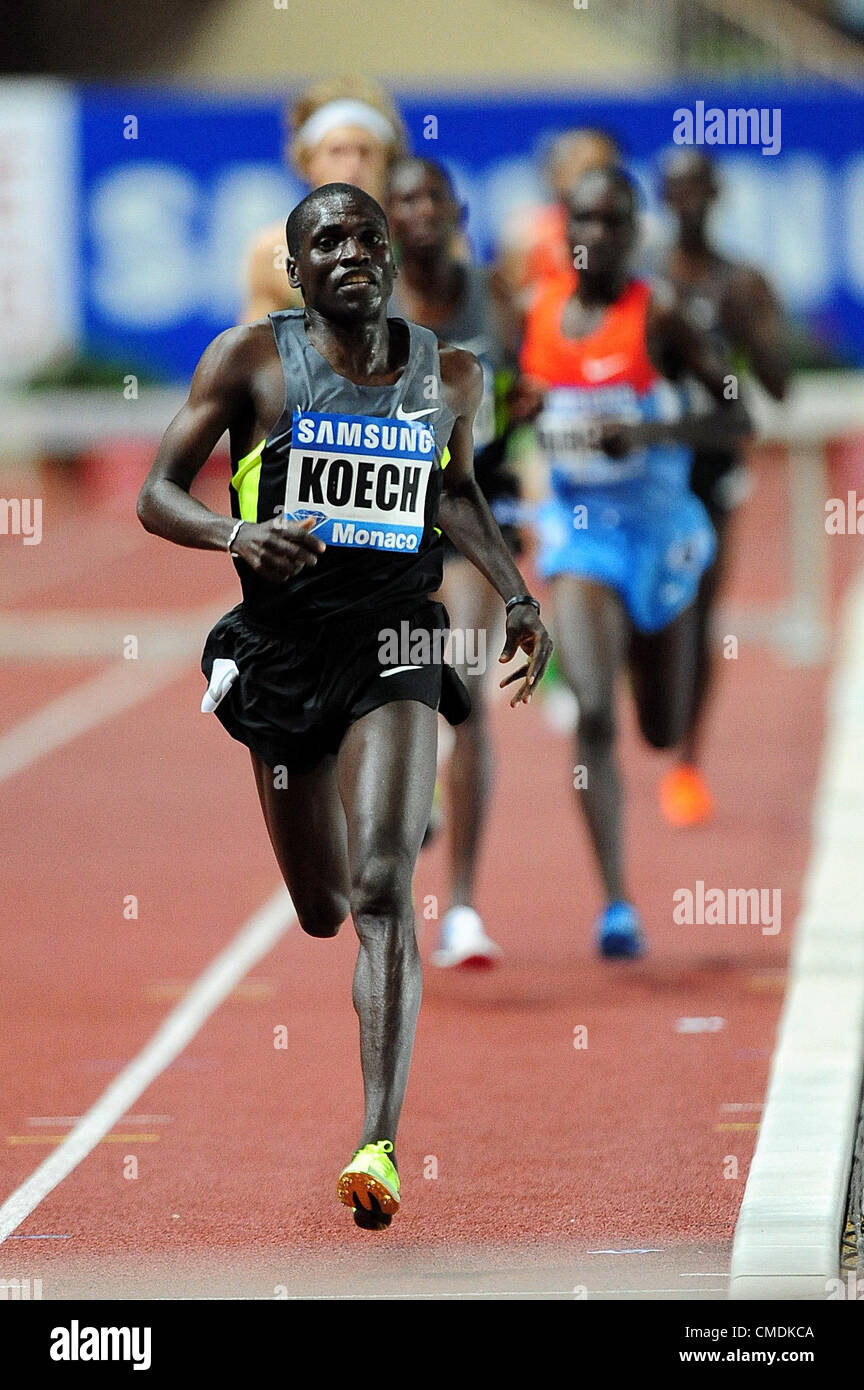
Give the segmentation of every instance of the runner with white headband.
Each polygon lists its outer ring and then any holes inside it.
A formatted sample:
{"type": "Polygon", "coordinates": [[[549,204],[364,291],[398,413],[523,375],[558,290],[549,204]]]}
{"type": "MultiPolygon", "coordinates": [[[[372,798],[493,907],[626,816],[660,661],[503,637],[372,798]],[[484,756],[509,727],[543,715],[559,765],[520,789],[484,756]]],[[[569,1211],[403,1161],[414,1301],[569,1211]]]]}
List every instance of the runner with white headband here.
{"type": "Polygon", "coordinates": [[[383,143],[394,141],[396,133],[390,121],[366,102],[348,99],[330,101],[317,110],[303,124],[297,132],[296,139],[297,144],[309,148],[313,147],[334,130],[344,127],[358,127],[365,130],[383,143]]]}
{"type": "MultiPolygon", "coordinates": [[[[380,202],[384,196],[389,169],[406,150],[406,137],[400,117],[383,89],[367,80],[339,78],[316,83],[302,94],[290,112],[291,137],[286,154],[291,166],[312,189],[333,182],[344,182],[359,187],[380,202]]],[[[291,289],[286,272],[287,251],[283,221],[269,225],[256,235],[251,246],[245,276],[247,291],[242,320],[249,323],[284,308],[297,307],[303,302],[298,292],[291,289]]]]}

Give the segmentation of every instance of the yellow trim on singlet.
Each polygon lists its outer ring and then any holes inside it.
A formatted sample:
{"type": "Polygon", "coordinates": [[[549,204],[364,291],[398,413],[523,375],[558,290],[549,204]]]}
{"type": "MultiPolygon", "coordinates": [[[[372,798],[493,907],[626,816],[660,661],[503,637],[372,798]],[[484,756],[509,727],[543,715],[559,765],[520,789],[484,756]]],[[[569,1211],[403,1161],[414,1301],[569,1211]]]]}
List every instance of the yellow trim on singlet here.
{"type": "MultiPolygon", "coordinates": [[[[439,467],[443,470],[447,465],[450,460],[449,446],[445,446],[444,450],[442,454],[439,467]]],[[[440,528],[436,527],[432,527],[439,536],[442,534],[440,528]]]]}
{"type": "Polygon", "coordinates": [[[267,439],[262,439],[256,448],[239,461],[230,483],[238,495],[241,519],[248,522],[257,522],[258,498],[261,465],[260,458],[267,439]]]}

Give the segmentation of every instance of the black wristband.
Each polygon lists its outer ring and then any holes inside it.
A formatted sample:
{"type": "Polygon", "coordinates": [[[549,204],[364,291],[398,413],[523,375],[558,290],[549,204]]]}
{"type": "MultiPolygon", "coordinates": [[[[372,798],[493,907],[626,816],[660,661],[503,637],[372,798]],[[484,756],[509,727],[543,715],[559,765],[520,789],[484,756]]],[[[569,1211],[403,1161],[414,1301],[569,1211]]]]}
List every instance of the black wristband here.
{"type": "Polygon", "coordinates": [[[512,608],[526,603],[532,605],[536,610],[539,616],[540,610],[540,604],[538,600],[529,594],[526,593],[515,596],[508,600],[505,606],[505,614],[509,615],[512,608]]]}

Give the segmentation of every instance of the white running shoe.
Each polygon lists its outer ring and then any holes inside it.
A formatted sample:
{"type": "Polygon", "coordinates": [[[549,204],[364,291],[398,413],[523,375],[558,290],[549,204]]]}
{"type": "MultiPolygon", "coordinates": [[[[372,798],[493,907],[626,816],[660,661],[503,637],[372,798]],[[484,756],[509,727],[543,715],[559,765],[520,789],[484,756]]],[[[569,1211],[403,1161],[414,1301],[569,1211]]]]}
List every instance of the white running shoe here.
{"type": "Polygon", "coordinates": [[[458,966],[490,967],[502,956],[501,948],[486,935],[481,918],[473,908],[458,905],[447,912],[442,921],[436,950],[432,952],[431,960],[433,965],[444,968],[458,966]]]}
{"type": "Polygon", "coordinates": [[[547,724],[558,734],[567,735],[574,733],[578,725],[579,709],[577,698],[573,692],[561,682],[554,682],[547,694],[542,695],[541,712],[547,724]]]}

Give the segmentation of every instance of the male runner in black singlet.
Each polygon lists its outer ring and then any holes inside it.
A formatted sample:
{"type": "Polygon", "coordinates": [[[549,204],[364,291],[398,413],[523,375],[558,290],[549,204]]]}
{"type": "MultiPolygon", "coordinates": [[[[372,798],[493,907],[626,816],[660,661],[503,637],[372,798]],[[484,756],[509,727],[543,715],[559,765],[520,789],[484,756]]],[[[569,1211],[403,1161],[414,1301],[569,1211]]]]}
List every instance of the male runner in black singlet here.
{"type": "MultiPolygon", "coordinates": [[[[677,220],[677,236],[660,274],[674,287],[683,316],[723,355],[737,364],[741,359],[774,400],[783,400],[788,386],[789,368],[782,309],[771,286],[759,269],[725,258],[713,245],[709,234],[710,214],[721,190],[714,163],[702,150],[678,148],[666,159],[663,170],[662,196],[677,220]]],[[[701,741],[712,680],[712,621],[715,602],[727,568],[730,522],[733,510],[741,498],[743,471],[740,446],[718,443],[694,448],[690,486],[706,507],[716,535],[716,556],[703,575],[696,600],[696,622],[693,628],[697,651],[694,703],[677,765],[668,772],[661,785],[661,806],[668,821],[682,827],[710,820],[714,802],[700,766],[701,741]]],[[[710,410],[710,402],[696,390],[696,408],[710,410]]]]}
{"type": "Polygon", "coordinates": [[[486,576],[507,606],[504,660],[523,649],[529,660],[503,683],[521,682],[510,704],[529,701],[551,652],[549,638],[472,473],[472,421],[482,394],[482,370],[472,354],[445,346],[429,330],[386,315],[395,273],[386,218],[376,200],[351,185],[328,184],[295,207],[287,222],[289,281],[304,292],[305,310],[286,310],[222,334],[204,351],[187,402],[168,429],[137,506],[144,527],[181,545],[231,551],[242,584],[243,602],[212,629],[203,656],[209,703],[230,733],[249,747],[269,837],[303,929],[312,936],[333,937],[350,911],[360,943],[352,995],[359,1020],[366,1110],[360,1146],[338,1180],[338,1194],[364,1228],[382,1229],[400,1204],[393,1146],[407,1080],[422,987],[412,901],[412,875],[430,810],[436,765],[437,709],[455,723],[468,712],[463,686],[440,658],[447,611],[428,597],[440,586],[442,545],[435,521],[486,576]],[[190,495],[190,486],[226,428],[231,433],[233,518],[216,515],[190,495]]]}

